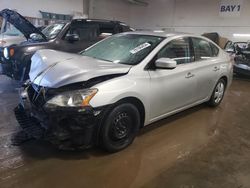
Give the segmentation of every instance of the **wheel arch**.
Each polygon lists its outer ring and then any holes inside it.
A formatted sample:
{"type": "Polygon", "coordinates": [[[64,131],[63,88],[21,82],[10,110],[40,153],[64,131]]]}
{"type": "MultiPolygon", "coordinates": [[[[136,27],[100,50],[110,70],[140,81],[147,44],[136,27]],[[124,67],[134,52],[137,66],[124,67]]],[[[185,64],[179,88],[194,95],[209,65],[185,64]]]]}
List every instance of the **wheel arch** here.
{"type": "Polygon", "coordinates": [[[223,75],[224,76],[221,76],[219,80],[222,79],[225,81],[225,82],[226,88],[228,84],[228,80],[227,76],[223,75]]]}
{"type": "Polygon", "coordinates": [[[141,100],[136,97],[126,97],[119,100],[108,107],[107,110],[105,110],[104,114],[98,125],[97,129],[96,130],[96,144],[99,144],[99,137],[102,125],[105,120],[105,119],[111,110],[116,106],[120,104],[126,103],[130,103],[134,105],[135,105],[138,110],[140,114],[141,121],[140,122],[140,129],[144,127],[145,117],[146,111],[145,113],[145,108],[141,100]]]}
{"type": "Polygon", "coordinates": [[[119,104],[126,103],[130,103],[136,106],[140,114],[141,121],[140,124],[141,124],[140,127],[141,129],[144,125],[145,121],[145,108],[141,100],[135,97],[126,97],[122,99],[121,99],[115,103],[116,105],[119,104]]]}

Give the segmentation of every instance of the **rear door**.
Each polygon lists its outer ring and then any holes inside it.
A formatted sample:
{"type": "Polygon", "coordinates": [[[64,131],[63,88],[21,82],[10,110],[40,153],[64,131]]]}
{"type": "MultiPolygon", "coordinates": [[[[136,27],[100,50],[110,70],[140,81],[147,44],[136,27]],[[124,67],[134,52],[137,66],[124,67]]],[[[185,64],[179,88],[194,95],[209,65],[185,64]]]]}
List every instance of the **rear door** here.
{"type": "Polygon", "coordinates": [[[194,102],[194,94],[196,93],[197,87],[196,75],[192,72],[195,68],[194,57],[193,51],[191,47],[189,38],[179,38],[171,41],[164,47],[161,49],[154,59],[158,59],[164,57],[172,59],[177,61],[177,67],[174,69],[157,69],[149,70],[151,80],[150,85],[151,89],[150,100],[151,109],[150,107],[151,121],[154,121],[171,112],[191,104],[194,102]]]}
{"type": "Polygon", "coordinates": [[[208,97],[210,97],[210,95],[213,90],[215,85],[219,78],[220,70],[220,65],[221,63],[219,58],[218,57],[219,50],[215,45],[210,42],[206,40],[201,38],[197,38],[193,37],[192,40],[195,55],[195,59],[196,65],[195,73],[197,80],[198,86],[198,90],[195,96],[197,101],[202,100],[208,97]]]}

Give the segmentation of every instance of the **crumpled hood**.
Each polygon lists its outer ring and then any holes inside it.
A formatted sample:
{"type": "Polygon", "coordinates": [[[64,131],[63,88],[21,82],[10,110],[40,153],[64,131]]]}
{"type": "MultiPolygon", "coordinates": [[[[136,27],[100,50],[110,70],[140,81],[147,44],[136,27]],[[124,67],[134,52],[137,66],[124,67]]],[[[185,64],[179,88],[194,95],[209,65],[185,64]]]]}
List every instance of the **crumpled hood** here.
{"type": "Polygon", "coordinates": [[[37,51],[33,56],[29,75],[31,82],[37,85],[45,87],[54,88],[58,88],[70,84],[86,81],[92,78],[108,75],[119,74],[125,74],[131,69],[131,65],[118,64],[106,61],[96,59],[89,57],[68,53],[45,49],[37,51]]]}
{"type": "Polygon", "coordinates": [[[4,10],[0,11],[0,16],[4,18],[10,23],[16,27],[19,31],[23,33],[24,36],[28,39],[29,39],[31,34],[34,33],[40,34],[45,40],[47,40],[46,36],[38,29],[26,19],[21,15],[15,11],[8,9],[2,9],[4,10]]]}

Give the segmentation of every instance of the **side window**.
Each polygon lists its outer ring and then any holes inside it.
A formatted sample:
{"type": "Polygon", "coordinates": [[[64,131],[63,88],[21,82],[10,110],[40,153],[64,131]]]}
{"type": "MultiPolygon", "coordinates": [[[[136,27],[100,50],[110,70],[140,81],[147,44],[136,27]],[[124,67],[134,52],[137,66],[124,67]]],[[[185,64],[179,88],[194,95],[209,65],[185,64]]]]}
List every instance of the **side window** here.
{"type": "Polygon", "coordinates": [[[127,26],[123,26],[122,24],[121,28],[122,27],[121,31],[124,32],[133,31],[127,26]]]}
{"type": "Polygon", "coordinates": [[[99,29],[98,25],[94,24],[79,24],[71,26],[69,30],[68,31],[65,36],[68,34],[77,34],[79,37],[81,42],[82,41],[89,41],[96,40],[99,34],[99,29]]]}
{"type": "Polygon", "coordinates": [[[157,59],[162,58],[169,58],[174,60],[179,64],[189,63],[194,61],[194,57],[192,54],[191,48],[190,47],[189,38],[178,38],[180,39],[175,39],[171,41],[162,49],[160,51],[157,55],[157,59]]]}
{"type": "Polygon", "coordinates": [[[209,59],[213,57],[214,57],[213,52],[211,46],[209,42],[203,39],[197,38],[192,38],[193,46],[195,54],[195,57],[196,61],[204,60],[209,59]]]}
{"type": "Polygon", "coordinates": [[[102,33],[106,33],[113,34],[118,33],[118,28],[113,24],[107,23],[103,23],[102,25],[102,22],[99,26],[100,30],[100,35],[102,33]]]}

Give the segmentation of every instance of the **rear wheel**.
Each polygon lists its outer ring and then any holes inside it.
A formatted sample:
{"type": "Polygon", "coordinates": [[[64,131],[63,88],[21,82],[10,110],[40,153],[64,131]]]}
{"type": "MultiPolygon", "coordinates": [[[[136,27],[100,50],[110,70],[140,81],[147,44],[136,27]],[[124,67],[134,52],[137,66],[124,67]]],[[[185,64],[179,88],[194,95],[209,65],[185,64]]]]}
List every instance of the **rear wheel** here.
{"type": "Polygon", "coordinates": [[[110,152],[115,152],[123,149],[130,145],[133,141],[136,136],[140,126],[140,115],[138,109],[132,104],[128,103],[124,103],[117,106],[112,109],[107,116],[102,127],[100,134],[100,143],[102,147],[106,150],[110,152]]]}
{"type": "Polygon", "coordinates": [[[213,107],[218,106],[221,102],[224,96],[225,91],[226,87],[225,81],[224,79],[220,79],[217,83],[212,95],[208,103],[209,105],[213,107]]]}

